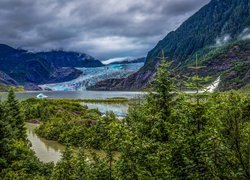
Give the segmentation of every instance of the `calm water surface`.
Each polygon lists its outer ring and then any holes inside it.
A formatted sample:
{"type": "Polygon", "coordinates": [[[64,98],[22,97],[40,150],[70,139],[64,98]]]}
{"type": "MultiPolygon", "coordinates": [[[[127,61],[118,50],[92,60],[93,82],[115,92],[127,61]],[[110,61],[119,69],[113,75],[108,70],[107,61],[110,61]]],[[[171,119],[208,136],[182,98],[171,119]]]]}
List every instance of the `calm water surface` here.
{"type": "Polygon", "coordinates": [[[116,116],[121,117],[125,117],[128,111],[129,105],[127,104],[113,104],[97,103],[82,103],[80,104],[88,106],[89,109],[97,109],[102,113],[104,114],[105,113],[108,111],[113,111],[116,116]]]}
{"type": "Polygon", "coordinates": [[[34,131],[36,127],[40,126],[36,124],[27,123],[26,125],[28,138],[30,141],[32,145],[31,149],[34,150],[35,153],[38,158],[42,161],[46,163],[51,162],[57,163],[60,160],[63,149],[64,151],[64,146],[55,141],[46,140],[46,139],[38,137],[35,133],[34,131]]]}
{"type": "MultiPolygon", "coordinates": [[[[35,132],[35,128],[39,126],[40,125],[36,124],[26,123],[28,139],[29,139],[32,145],[31,149],[33,149],[37,157],[42,161],[47,163],[48,162],[52,162],[57,163],[60,159],[65,146],[55,141],[47,140],[36,135],[35,132]]],[[[82,105],[86,105],[91,109],[98,109],[101,113],[105,113],[107,111],[113,111],[117,116],[122,117],[126,116],[129,106],[126,104],[115,104],[87,103],[81,103],[82,105]]]]}
{"type": "MultiPolygon", "coordinates": [[[[17,99],[25,99],[35,97],[40,93],[42,93],[50,98],[59,99],[63,98],[78,99],[102,99],[118,97],[129,98],[127,99],[139,98],[143,96],[143,92],[115,92],[107,91],[109,92],[99,91],[56,91],[58,92],[52,91],[48,91],[44,92],[24,92],[16,93],[17,99]]],[[[35,128],[40,125],[28,123],[26,125],[28,138],[32,144],[32,148],[39,159],[44,162],[52,162],[56,163],[60,160],[64,146],[55,141],[46,140],[46,139],[38,137],[35,133],[35,128]]],[[[81,104],[86,105],[91,109],[97,109],[104,114],[107,111],[113,111],[117,116],[124,117],[127,113],[128,109],[128,105],[124,104],[113,104],[91,103],[83,103],[81,104]]],[[[6,99],[7,93],[1,93],[0,95],[1,99],[6,99]]]]}
{"type": "MultiPolygon", "coordinates": [[[[144,93],[142,92],[138,92],[118,91],[36,91],[34,92],[17,92],[16,95],[17,99],[25,99],[35,97],[39,94],[42,93],[50,98],[57,99],[67,98],[72,99],[104,99],[117,97],[121,97],[131,99],[136,98],[140,98],[142,97],[144,93]]],[[[0,93],[0,98],[2,99],[6,99],[7,93],[0,93]]]]}

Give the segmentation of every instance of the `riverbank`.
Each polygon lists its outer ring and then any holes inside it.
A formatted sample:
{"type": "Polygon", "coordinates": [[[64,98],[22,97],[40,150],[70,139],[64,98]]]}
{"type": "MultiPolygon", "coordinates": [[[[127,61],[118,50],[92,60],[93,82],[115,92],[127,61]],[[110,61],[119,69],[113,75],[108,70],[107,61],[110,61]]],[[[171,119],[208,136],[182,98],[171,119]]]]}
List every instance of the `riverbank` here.
{"type": "MultiPolygon", "coordinates": [[[[36,134],[35,129],[39,127],[39,124],[28,123],[24,123],[27,131],[27,137],[31,144],[31,148],[34,152],[37,158],[41,161],[45,163],[48,163],[53,162],[55,165],[59,162],[62,157],[62,155],[65,150],[66,146],[56,141],[49,140],[40,137],[36,134]]],[[[86,156],[91,157],[93,153],[99,156],[100,157],[104,157],[105,155],[104,151],[99,150],[89,149],[85,149],[86,156]]],[[[115,151],[114,156],[116,160],[119,156],[119,153],[115,151]]],[[[74,151],[76,154],[79,150],[79,148],[75,147],[74,146],[74,151]]]]}
{"type": "Polygon", "coordinates": [[[102,151],[99,151],[99,141],[96,137],[90,142],[92,131],[94,131],[96,123],[103,118],[103,114],[107,111],[113,111],[118,116],[125,117],[129,106],[128,104],[129,100],[125,98],[101,100],[85,100],[63,99],[38,99],[33,98],[20,101],[21,109],[24,114],[26,122],[30,122],[26,124],[28,137],[32,144],[32,148],[35,152],[38,158],[44,162],[52,162],[57,163],[60,158],[62,153],[65,148],[64,145],[69,144],[75,147],[79,147],[86,143],[94,145],[89,147],[92,149],[85,152],[88,154],[95,153],[99,156],[103,156],[102,151]]]}

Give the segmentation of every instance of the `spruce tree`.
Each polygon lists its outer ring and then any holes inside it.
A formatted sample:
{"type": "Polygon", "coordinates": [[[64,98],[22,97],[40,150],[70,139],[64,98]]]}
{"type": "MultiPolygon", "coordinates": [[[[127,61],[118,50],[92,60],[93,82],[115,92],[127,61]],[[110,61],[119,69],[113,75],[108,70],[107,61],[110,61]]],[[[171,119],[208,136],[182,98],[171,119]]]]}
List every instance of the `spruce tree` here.
{"type": "Polygon", "coordinates": [[[0,172],[5,168],[8,166],[8,154],[10,151],[10,143],[12,142],[13,136],[11,129],[11,125],[7,120],[4,106],[3,105],[1,101],[0,104],[0,172]]]}
{"type": "Polygon", "coordinates": [[[162,55],[161,62],[157,70],[155,79],[151,85],[150,88],[149,94],[146,98],[148,102],[147,103],[151,105],[153,108],[157,109],[160,113],[161,118],[165,119],[169,117],[170,116],[173,99],[177,90],[174,84],[174,79],[175,78],[171,77],[171,73],[168,69],[171,63],[166,61],[164,52],[162,49],[162,55]]]}
{"type": "Polygon", "coordinates": [[[63,153],[62,158],[57,164],[53,171],[52,175],[52,179],[55,180],[65,180],[63,179],[71,180],[75,180],[76,178],[75,169],[73,155],[73,149],[67,145],[66,148],[63,153]]]}
{"type": "Polygon", "coordinates": [[[119,176],[128,179],[166,179],[169,175],[169,169],[170,163],[169,164],[170,147],[169,149],[170,134],[174,123],[172,118],[177,99],[176,94],[176,89],[174,83],[174,78],[170,75],[172,74],[169,70],[170,63],[167,62],[165,58],[164,51],[162,51],[161,63],[158,68],[155,79],[151,85],[143,103],[129,110],[128,116],[125,120],[125,122],[123,142],[119,151],[121,151],[121,159],[118,166],[119,172],[119,176]]]}
{"type": "Polygon", "coordinates": [[[79,180],[83,180],[87,179],[88,175],[87,173],[89,173],[88,165],[87,162],[88,164],[87,158],[85,153],[85,149],[81,148],[80,147],[77,154],[76,163],[76,168],[75,170],[76,174],[76,178],[79,180]]]}
{"type": "Polygon", "coordinates": [[[12,88],[10,88],[6,103],[7,113],[9,119],[10,117],[10,121],[12,128],[12,129],[15,134],[17,139],[27,140],[26,139],[26,130],[25,126],[24,119],[21,113],[18,100],[16,100],[16,95],[15,97],[14,89],[12,88]]]}

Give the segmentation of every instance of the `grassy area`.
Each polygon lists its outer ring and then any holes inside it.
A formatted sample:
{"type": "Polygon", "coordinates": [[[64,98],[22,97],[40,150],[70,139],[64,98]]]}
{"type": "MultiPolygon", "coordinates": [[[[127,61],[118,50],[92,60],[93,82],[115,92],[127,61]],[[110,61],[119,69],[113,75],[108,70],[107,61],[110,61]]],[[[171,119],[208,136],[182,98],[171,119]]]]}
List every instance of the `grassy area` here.
{"type": "Polygon", "coordinates": [[[4,92],[8,91],[8,88],[5,84],[1,83],[0,84],[0,92],[4,92]]]}
{"type": "Polygon", "coordinates": [[[56,100],[58,99],[53,99],[53,101],[62,102],[80,103],[84,102],[87,103],[100,103],[115,104],[120,103],[118,104],[123,103],[129,103],[127,102],[132,101],[130,100],[125,98],[121,98],[117,97],[119,98],[102,99],[62,99],[56,100]]]}
{"type": "Polygon", "coordinates": [[[14,88],[14,91],[19,92],[23,92],[24,91],[24,87],[22,86],[8,86],[2,83],[0,83],[0,92],[8,92],[10,88],[14,88]]]}

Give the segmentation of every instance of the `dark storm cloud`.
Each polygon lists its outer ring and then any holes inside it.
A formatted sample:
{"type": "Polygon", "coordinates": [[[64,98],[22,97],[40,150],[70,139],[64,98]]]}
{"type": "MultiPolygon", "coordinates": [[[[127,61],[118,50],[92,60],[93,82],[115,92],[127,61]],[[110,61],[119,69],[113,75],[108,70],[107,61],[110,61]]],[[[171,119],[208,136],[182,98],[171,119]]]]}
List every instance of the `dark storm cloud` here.
{"type": "Polygon", "coordinates": [[[154,47],[157,42],[161,39],[169,32],[177,28],[181,23],[210,0],[111,0],[15,0],[0,0],[0,43],[5,43],[17,47],[26,48],[32,50],[47,50],[61,48],[68,50],[72,50],[85,52],[102,59],[120,56],[137,56],[146,55],[147,51],[154,47]]]}

